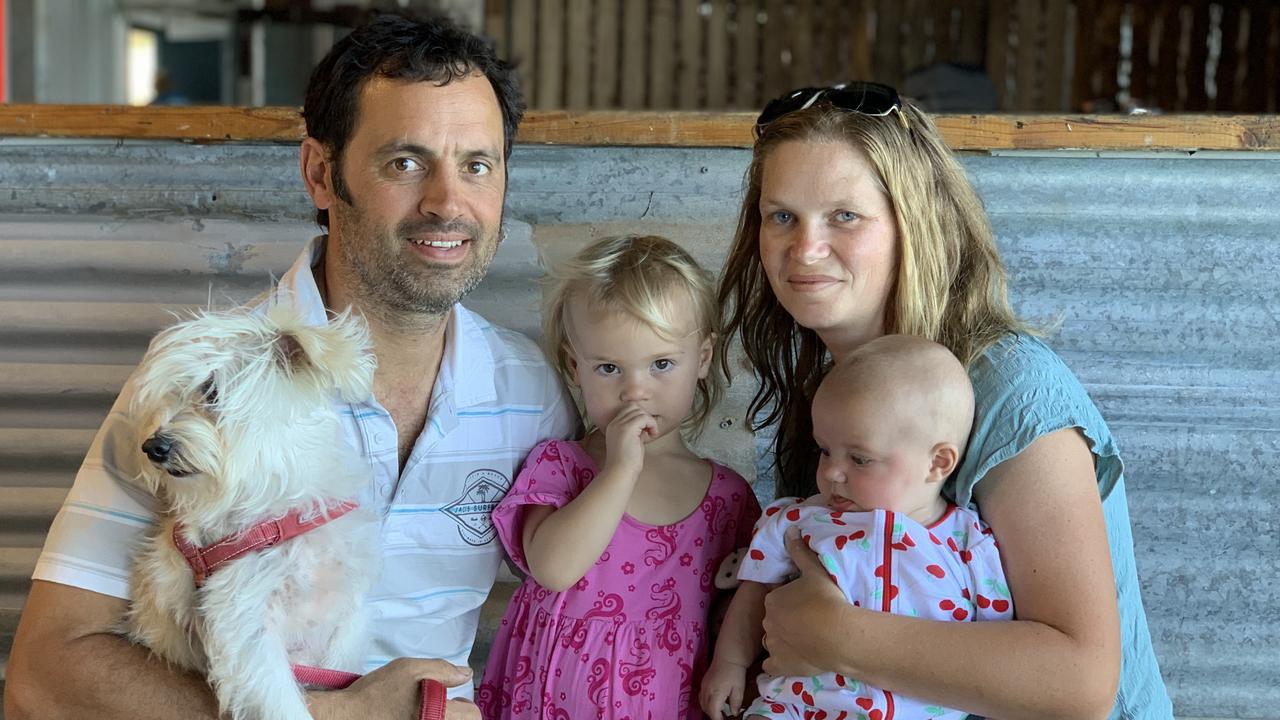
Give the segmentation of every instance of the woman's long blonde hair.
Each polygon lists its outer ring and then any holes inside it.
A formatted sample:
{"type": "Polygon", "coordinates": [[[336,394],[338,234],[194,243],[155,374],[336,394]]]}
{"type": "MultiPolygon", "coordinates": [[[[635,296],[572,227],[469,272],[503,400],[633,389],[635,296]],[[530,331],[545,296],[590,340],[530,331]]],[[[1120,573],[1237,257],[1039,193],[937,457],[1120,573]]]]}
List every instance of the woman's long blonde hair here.
{"type": "MultiPolygon", "coordinates": [[[[571,342],[567,305],[573,295],[585,297],[592,305],[621,312],[652,328],[658,335],[674,340],[693,323],[701,338],[712,338],[713,359],[722,354],[723,341],[714,279],[689,253],[671,240],[658,236],[627,235],[600,239],[588,245],[567,262],[552,269],[549,279],[553,284],[544,306],[542,335],[544,349],[552,365],[568,384],[575,384],[570,362],[571,342]],[[692,318],[674,317],[672,303],[686,295],[694,312],[692,318]]],[[[681,427],[692,435],[697,435],[722,394],[724,385],[719,373],[712,371],[698,381],[691,414],[681,427]]]]}
{"type": "MultiPolygon", "coordinates": [[[[762,267],[759,251],[761,185],[765,160],[778,146],[789,141],[846,142],[866,155],[892,207],[899,237],[897,272],[886,309],[884,333],[923,336],[948,348],[967,366],[1008,332],[1025,330],[1007,301],[1005,272],[982,203],[929,117],[905,101],[901,111],[880,117],[846,111],[820,101],[809,108],[788,114],[758,129],[737,228],[718,292],[727,339],[739,333],[748,360],[760,384],[746,419],[754,431],[777,422],[775,445],[779,495],[809,495],[814,491],[817,454],[809,405],[829,362],[827,350],[816,333],[797,324],[777,300],[762,267]]],[[[721,371],[730,378],[730,369],[721,354],[721,371]]]]}

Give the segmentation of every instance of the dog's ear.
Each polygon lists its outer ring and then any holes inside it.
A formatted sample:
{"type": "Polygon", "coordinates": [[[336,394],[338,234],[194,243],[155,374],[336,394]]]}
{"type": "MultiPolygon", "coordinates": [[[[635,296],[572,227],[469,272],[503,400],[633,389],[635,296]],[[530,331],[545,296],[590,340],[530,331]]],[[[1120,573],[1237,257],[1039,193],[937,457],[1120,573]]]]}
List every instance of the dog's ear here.
{"type": "Polygon", "coordinates": [[[367,399],[372,391],[372,376],[376,363],[370,349],[370,342],[366,327],[361,319],[343,312],[324,326],[303,326],[280,329],[276,342],[278,359],[290,374],[309,374],[321,386],[335,389],[346,401],[361,401],[367,399]]]}

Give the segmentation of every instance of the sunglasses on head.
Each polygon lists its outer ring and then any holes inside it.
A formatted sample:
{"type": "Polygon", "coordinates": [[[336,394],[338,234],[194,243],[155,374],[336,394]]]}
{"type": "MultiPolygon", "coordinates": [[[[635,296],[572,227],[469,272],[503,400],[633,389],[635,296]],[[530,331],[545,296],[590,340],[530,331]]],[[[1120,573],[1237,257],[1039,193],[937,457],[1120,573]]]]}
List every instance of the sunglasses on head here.
{"type": "Polygon", "coordinates": [[[839,109],[869,116],[882,117],[896,111],[905,129],[907,125],[906,118],[902,111],[902,102],[896,90],[890,86],[871,82],[850,82],[822,88],[812,87],[798,89],[769,102],[758,117],[755,127],[757,134],[767,125],[788,114],[811,107],[820,100],[826,102],[839,109]]]}

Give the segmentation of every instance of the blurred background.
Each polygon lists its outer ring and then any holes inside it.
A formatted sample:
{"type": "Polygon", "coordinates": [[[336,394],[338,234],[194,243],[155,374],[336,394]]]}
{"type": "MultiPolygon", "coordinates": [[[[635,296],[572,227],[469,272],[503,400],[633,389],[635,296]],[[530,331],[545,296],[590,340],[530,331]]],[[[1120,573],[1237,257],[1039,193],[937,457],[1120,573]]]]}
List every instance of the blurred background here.
{"type": "Polygon", "coordinates": [[[539,109],[753,110],[788,88],[855,78],[889,82],[937,112],[1208,112],[1275,113],[1280,95],[1280,0],[561,0],[0,0],[0,99],[15,103],[300,105],[307,72],[334,42],[373,11],[398,8],[443,11],[495,38],[507,56],[518,61],[531,107],[539,109]]]}

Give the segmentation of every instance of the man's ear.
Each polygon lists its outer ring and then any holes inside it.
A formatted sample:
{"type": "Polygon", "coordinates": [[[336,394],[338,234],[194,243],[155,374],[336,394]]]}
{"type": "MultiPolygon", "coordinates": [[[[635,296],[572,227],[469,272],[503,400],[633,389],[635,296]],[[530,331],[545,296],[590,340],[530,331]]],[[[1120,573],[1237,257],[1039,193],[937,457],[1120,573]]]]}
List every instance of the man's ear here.
{"type": "Polygon", "coordinates": [[[326,149],[318,140],[308,137],[303,140],[300,150],[300,169],[307,190],[317,210],[327,210],[335,204],[337,197],[332,181],[332,170],[329,155],[326,149]]]}
{"type": "Polygon", "coordinates": [[[960,457],[959,449],[953,442],[943,442],[932,446],[932,461],[927,480],[931,482],[941,482],[951,475],[959,463],[960,457]]]}
{"type": "Polygon", "coordinates": [[[714,333],[708,333],[701,344],[699,351],[699,360],[698,379],[705,379],[709,373],[714,353],[715,341],[718,336],[714,333]]]}

